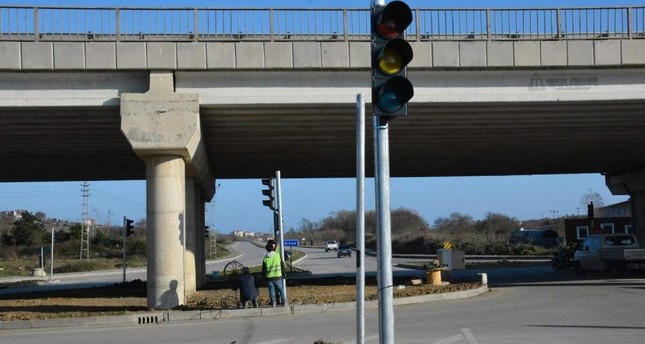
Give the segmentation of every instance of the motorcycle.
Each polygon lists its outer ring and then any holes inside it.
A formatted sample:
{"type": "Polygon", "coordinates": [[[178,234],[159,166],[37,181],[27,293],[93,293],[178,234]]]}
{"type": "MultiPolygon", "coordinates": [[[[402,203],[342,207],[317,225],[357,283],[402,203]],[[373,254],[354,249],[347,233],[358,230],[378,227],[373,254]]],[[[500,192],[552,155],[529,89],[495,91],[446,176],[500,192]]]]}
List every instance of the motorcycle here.
{"type": "Polygon", "coordinates": [[[574,254],[576,250],[575,247],[569,246],[563,249],[562,249],[555,253],[551,261],[552,269],[557,272],[566,271],[575,271],[575,265],[574,254]]]}

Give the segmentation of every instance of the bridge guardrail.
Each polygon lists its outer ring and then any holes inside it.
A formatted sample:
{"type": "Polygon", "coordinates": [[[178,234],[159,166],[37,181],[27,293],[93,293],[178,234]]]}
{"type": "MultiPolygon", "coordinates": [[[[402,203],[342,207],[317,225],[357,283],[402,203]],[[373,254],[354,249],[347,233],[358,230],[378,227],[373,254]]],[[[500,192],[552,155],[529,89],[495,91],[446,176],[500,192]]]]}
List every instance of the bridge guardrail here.
{"type": "MultiPolygon", "coordinates": [[[[220,9],[214,8],[141,8],[0,6],[0,40],[35,41],[274,41],[370,41],[370,18],[369,9],[355,8],[265,8],[220,9]]],[[[414,20],[407,32],[410,39],[418,41],[447,40],[552,40],[585,39],[630,39],[645,38],[645,6],[635,7],[528,8],[520,9],[507,8],[445,9],[418,8],[413,10],[414,20]]]]}

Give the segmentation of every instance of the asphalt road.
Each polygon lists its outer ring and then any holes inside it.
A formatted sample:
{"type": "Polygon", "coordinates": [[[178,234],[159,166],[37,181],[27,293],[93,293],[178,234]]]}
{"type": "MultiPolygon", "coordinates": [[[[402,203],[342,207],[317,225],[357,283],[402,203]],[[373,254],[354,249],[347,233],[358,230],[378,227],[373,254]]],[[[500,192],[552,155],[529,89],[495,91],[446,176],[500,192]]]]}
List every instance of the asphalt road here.
{"type": "MultiPolygon", "coordinates": [[[[0,289],[0,295],[8,293],[91,287],[123,282],[123,270],[112,270],[108,271],[62,274],[55,274],[51,279],[51,284],[48,277],[41,285],[16,288],[0,289]]],[[[350,258],[338,258],[335,251],[325,252],[323,248],[300,247],[296,249],[307,253],[307,258],[295,263],[294,266],[310,271],[316,275],[339,274],[351,274],[356,272],[356,253],[350,258]]],[[[231,245],[231,250],[236,253],[231,257],[221,260],[206,261],[206,272],[211,273],[215,271],[221,272],[228,263],[235,260],[246,266],[260,265],[266,251],[262,248],[247,242],[237,242],[231,245]]],[[[138,279],[145,281],[147,277],[145,268],[126,269],[126,281],[138,279]]],[[[376,270],[376,257],[366,255],[365,264],[367,274],[374,274],[376,270]]],[[[393,267],[394,273],[407,273],[408,269],[393,267]]],[[[402,259],[393,259],[394,265],[402,259]]]]}

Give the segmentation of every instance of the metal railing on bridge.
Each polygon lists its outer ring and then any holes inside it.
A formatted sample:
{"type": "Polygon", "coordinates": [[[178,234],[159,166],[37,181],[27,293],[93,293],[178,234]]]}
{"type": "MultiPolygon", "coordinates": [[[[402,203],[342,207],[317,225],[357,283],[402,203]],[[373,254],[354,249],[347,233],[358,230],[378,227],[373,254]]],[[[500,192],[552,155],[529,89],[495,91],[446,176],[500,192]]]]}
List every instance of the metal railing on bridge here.
{"type": "MultiPolygon", "coordinates": [[[[41,7],[0,6],[0,40],[35,41],[321,41],[370,41],[370,9],[345,8],[341,9],[270,8],[265,9],[165,8],[41,7]]],[[[408,38],[417,41],[449,40],[539,40],[590,39],[632,39],[645,38],[645,6],[639,7],[544,8],[522,9],[501,8],[479,9],[413,9],[414,19],[408,31],[408,38]]]]}

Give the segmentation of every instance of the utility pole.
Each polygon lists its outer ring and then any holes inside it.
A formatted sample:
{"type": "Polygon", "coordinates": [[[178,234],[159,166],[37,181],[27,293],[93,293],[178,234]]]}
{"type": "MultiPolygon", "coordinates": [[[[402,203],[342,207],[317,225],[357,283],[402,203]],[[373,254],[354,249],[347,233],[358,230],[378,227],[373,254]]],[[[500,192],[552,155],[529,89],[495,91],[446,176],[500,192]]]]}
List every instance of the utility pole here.
{"type": "Polygon", "coordinates": [[[556,210],[549,210],[549,211],[552,215],[552,219],[555,219],[555,215],[560,211],[556,210]]]}
{"type": "Polygon", "coordinates": [[[80,260],[84,259],[89,260],[89,247],[90,225],[89,213],[88,209],[89,205],[90,188],[90,184],[86,181],[81,184],[82,188],[81,190],[82,192],[83,202],[82,209],[81,236],[80,260]]]}

